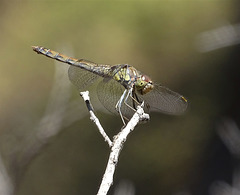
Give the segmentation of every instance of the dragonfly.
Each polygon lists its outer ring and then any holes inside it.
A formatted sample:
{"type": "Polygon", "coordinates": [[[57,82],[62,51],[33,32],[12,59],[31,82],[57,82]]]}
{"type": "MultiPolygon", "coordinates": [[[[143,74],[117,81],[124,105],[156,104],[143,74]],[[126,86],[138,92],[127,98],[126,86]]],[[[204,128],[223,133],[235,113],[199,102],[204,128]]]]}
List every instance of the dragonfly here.
{"type": "Polygon", "coordinates": [[[137,106],[144,102],[144,111],[149,113],[151,111],[160,112],[168,114],[177,115],[182,114],[187,109],[188,103],[187,99],[183,96],[159,84],[153,82],[150,77],[142,73],[132,66],[127,64],[107,65],[109,64],[99,64],[83,59],[78,59],[64,55],[60,53],[41,46],[32,46],[33,50],[38,53],[54,59],[71,65],[68,70],[68,75],[71,82],[81,91],[85,90],[90,87],[93,83],[97,83],[97,95],[99,100],[107,110],[115,114],[119,114],[122,120],[124,125],[126,125],[125,120],[129,120],[136,110],[137,106]]]}

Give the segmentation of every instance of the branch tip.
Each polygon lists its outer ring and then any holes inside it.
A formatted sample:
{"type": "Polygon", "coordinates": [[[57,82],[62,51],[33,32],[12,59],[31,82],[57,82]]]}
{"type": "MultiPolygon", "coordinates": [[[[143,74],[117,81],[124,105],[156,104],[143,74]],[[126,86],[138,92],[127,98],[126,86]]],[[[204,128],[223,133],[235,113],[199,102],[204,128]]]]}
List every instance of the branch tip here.
{"type": "Polygon", "coordinates": [[[80,96],[84,99],[84,101],[90,100],[89,95],[89,91],[83,91],[85,92],[80,92],[80,96]]]}

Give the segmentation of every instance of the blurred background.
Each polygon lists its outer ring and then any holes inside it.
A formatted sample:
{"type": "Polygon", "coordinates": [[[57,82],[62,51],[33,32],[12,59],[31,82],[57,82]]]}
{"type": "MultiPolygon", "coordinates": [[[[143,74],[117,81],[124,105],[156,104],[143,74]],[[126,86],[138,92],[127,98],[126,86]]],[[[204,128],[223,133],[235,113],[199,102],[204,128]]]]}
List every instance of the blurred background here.
{"type": "MultiPolygon", "coordinates": [[[[37,0],[33,1],[1,0],[0,5],[0,94],[0,195],[33,195],[63,195],[96,194],[108,160],[109,148],[90,119],[86,108],[75,87],[69,82],[67,74],[68,66],[32,52],[31,45],[40,45],[77,58],[83,58],[99,63],[113,64],[128,63],[150,76],[154,80],[185,96],[189,101],[189,108],[183,116],[173,116],[157,113],[151,113],[151,120],[148,124],[139,125],[129,137],[122,150],[112,186],[109,194],[116,195],[219,195],[240,194],[240,171],[239,167],[240,147],[240,115],[239,111],[240,61],[240,18],[238,1],[83,1],[37,0]]],[[[98,116],[107,132],[111,137],[120,131],[122,123],[119,117],[110,115],[99,106],[94,91],[91,97],[98,116]]]]}

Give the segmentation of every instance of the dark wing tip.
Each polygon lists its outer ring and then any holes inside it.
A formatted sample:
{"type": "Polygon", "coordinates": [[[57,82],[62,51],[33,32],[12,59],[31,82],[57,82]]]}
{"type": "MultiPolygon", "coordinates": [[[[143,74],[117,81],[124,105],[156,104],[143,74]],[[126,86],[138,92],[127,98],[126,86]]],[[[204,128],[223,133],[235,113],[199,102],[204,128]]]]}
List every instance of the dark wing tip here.
{"type": "Polygon", "coordinates": [[[183,96],[181,96],[181,99],[186,103],[188,103],[188,100],[183,96]]]}
{"type": "Polygon", "coordinates": [[[181,100],[182,104],[181,107],[179,104],[180,108],[179,109],[179,113],[177,113],[181,115],[182,114],[187,110],[189,102],[188,101],[184,96],[181,96],[181,100]]]}

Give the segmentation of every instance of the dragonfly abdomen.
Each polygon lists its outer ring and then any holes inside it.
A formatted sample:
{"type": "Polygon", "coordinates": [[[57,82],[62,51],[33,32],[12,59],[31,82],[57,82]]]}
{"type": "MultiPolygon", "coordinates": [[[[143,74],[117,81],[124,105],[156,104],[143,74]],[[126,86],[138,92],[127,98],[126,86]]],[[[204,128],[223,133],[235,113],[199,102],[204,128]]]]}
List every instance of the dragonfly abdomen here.
{"type": "Polygon", "coordinates": [[[56,60],[72,65],[89,71],[104,77],[110,76],[109,73],[111,69],[111,66],[109,65],[100,65],[96,63],[86,60],[82,59],[78,59],[74,58],[61,54],[58,52],[48,49],[44,47],[38,46],[32,46],[33,50],[39,54],[41,54],[56,60]]]}

